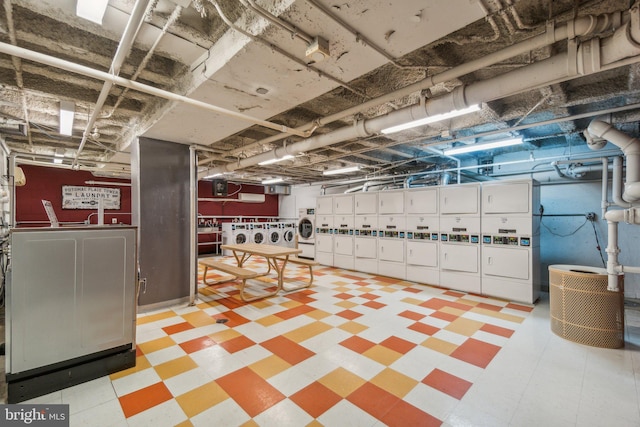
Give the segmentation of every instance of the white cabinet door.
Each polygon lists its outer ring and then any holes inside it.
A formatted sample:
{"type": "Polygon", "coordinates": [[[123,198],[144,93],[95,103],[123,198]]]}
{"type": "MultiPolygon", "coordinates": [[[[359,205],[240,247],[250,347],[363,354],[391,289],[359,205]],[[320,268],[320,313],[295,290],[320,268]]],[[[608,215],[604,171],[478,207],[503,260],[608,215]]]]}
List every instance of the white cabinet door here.
{"type": "Polygon", "coordinates": [[[323,214],[325,215],[328,214],[330,215],[333,214],[333,196],[321,196],[316,199],[316,212],[315,210],[316,215],[323,214]]]}
{"type": "Polygon", "coordinates": [[[356,237],[354,240],[354,253],[355,257],[360,258],[377,258],[378,246],[377,239],[371,238],[360,238],[356,237]]]}
{"type": "Polygon", "coordinates": [[[414,231],[428,233],[438,233],[439,229],[439,217],[435,216],[421,216],[406,216],[406,225],[407,231],[414,231]]]}
{"type": "Polygon", "coordinates": [[[317,228],[333,228],[334,226],[334,217],[331,215],[316,215],[315,220],[316,229],[317,228]]]}
{"type": "Polygon", "coordinates": [[[521,214],[530,213],[532,197],[531,190],[532,186],[532,182],[519,182],[515,183],[491,184],[482,186],[482,209],[483,213],[491,214],[496,213],[517,213],[521,214]]]}
{"type": "Polygon", "coordinates": [[[334,254],[339,255],[343,255],[352,256],[353,254],[354,240],[352,236],[346,236],[334,235],[334,254]]]}
{"type": "Polygon", "coordinates": [[[348,194],[346,195],[339,195],[333,196],[333,213],[337,215],[338,214],[353,214],[354,197],[353,194],[348,194]]]}
{"type": "Polygon", "coordinates": [[[405,194],[405,213],[410,214],[437,214],[438,210],[438,188],[430,188],[422,188],[410,190],[407,190],[405,194]]]}
{"type": "Polygon", "coordinates": [[[380,192],[378,195],[378,214],[402,214],[404,211],[404,191],[391,191],[387,192],[380,192]]]}
{"type": "Polygon", "coordinates": [[[354,196],[355,210],[355,214],[373,214],[377,213],[378,197],[378,193],[356,193],[354,196]]]}
{"type": "Polygon", "coordinates": [[[479,206],[480,198],[480,188],[479,184],[466,184],[464,185],[453,185],[440,188],[439,195],[439,206],[441,214],[480,214],[479,206]]]}
{"type": "Polygon", "coordinates": [[[354,219],[356,229],[361,229],[366,228],[374,230],[378,230],[378,217],[375,215],[356,215],[354,219]]]}
{"type": "Polygon", "coordinates": [[[531,253],[529,249],[495,247],[489,246],[484,246],[482,252],[482,260],[483,274],[486,275],[517,279],[528,280],[530,276],[530,261],[531,253]]]}
{"type": "Polygon", "coordinates": [[[329,235],[316,235],[315,248],[316,252],[322,252],[333,253],[333,236],[329,235]]]}
{"type": "Polygon", "coordinates": [[[407,241],[407,264],[429,267],[438,267],[438,244],[435,242],[423,242],[407,241]]]}
{"type": "Polygon", "coordinates": [[[404,262],[404,240],[400,239],[379,239],[379,260],[384,261],[400,262],[404,262]]]}
{"type": "Polygon", "coordinates": [[[354,216],[352,215],[334,215],[333,220],[334,228],[351,229],[355,228],[354,227],[354,216]]]}
{"type": "Polygon", "coordinates": [[[460,244],[441,244],[440,248],[441,252],[440,261],[441,270],[450,270],[471,273],[479,273],[479,246],[466,245],[460,244]]]}

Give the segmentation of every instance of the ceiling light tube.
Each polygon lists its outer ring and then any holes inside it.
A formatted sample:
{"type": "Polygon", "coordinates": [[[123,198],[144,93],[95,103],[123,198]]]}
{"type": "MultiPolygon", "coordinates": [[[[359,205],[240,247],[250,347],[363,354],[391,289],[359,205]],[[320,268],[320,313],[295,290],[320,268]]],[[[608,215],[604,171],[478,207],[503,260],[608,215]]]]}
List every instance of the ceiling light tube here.
{"type": "Polygon", "coordinates": [[[60,101],[60,113],[59,120],[60,130],[60,134],[68,136],[72,135],[75,110],[75,103],[68,101],[60,101]]]}
{"type": "Polygon", "coordinates": [[[327,170],[323,171],[323,175],[331,175],[340,174],[358,171],[360,169],[359,166],[349,166],[351,167],[340,168],[342,169],[327,170]]]}
{"type": "Polygon", "coordinates": [[[283,181],[283,178],[275,178],[271,179],[263,180],[261,183],[265,185],[278,183],[283,181]]]}
{"type": "Polygon", "coordinates": [[[290,159],[292,159],[295,157],[292,155],[285,155],[285,156],[264,161],[259,163],[259,165],[263,166],[290,159]]]}
{"type": "Polygon", "coordinates": [[[402,124],[383,129],[380,131],[384,134],[389,134],[416,127],[448,119],[475,112],[480,110],[481,106],[477,103],[466,108],[458,110],[454,110],[446,113],[438,114],[402,124]]]}
{"type": "Polygon", "coordinates": [[[82,18],[96,23],[102,25],[103,18],[107,8],[108,4],[108,0],[77,0],[76,9],[76,15],[82,18]]]}
{"type": "Polygon", "coordinates": [[[487,143],[477,144],[472,144],[448,149],[444,150],[442,154],[448,155],[452,155],[461,154],[492,149],[516,145],[524,143],[522,137],[518,137],[516,138],[508,139],[491,142],[487,143]]]}

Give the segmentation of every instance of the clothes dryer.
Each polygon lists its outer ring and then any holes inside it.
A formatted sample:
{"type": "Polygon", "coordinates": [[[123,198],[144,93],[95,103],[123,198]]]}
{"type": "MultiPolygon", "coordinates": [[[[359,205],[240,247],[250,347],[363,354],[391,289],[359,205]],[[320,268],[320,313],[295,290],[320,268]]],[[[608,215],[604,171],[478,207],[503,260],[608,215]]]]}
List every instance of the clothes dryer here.
{"type": "Polygon", "coordinates": [[[292,248],[296,248],[296,223],[293,221],[286,221],[281,224],[283,225],[282,232],[282,236],[281,245],[285,247],[292,248]]]}
{"type": "Polygon", "coordinates": [[[282,241],[282,234],[283,230],[282,223],[278,222],[270,222],[265,224],[267,225],[266,231],[267,239],[265,243],[273,245],[280,245],[282,241]]]}
{"type": "Polygon", "coordinates": [[[298,248],[302,250],[298,257],[310,259],[315,259],[315,208],[305,208],[303,209],[299,209],[299,215],[297,231],[298,237],[298,248]]]}
{"type": "Polygon", "coordinates": [[[259,223],[250,223],[250,227],[252,232],[252,238],[251,242],[261,244],[267,243],[267,231],[266,227],[267,223],[259,223]]]}
{"type": "MultiPolygon", "coordinates": [[[[240,244],[247,243],[251,242],[251,232],[249,226],[249,224],[245,223],[230,222],[228,223],[222,223],[222,244],[240,244]]],[[[223,255],[228,256],[233,255],[232,251],[223,250],[223,255]]]]}

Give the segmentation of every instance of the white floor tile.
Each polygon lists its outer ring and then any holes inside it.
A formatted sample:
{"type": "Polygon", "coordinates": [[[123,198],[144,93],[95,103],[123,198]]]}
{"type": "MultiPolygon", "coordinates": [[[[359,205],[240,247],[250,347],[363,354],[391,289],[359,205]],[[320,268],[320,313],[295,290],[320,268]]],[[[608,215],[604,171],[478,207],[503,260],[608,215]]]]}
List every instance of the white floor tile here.
{"type": "Polygon", "coordinates": [[[316,419],[323,425],[328,426],[355,427],[363,427],[376,425],[377,421],[374,417],[363,411],[346,400],[342,400],[316,419]]]}
{"type": "Polygon", "coordinates": [[[451,414],[455,407],[459,404],[459,400],[424,384],[419,383],[402,399],[418,408],[429,408],[428,413],[442,421],[446,419],[451,414]]]}
{"type": "Polygon", "coordinates": [[[174,345],[145,355],[146,359],[152,364],[150,365],[156,366],[163,363],[186,355],[186,353],[181,347],[174,345]]]}
{"type": "Polygon", "coordinates": [[[161,381],[161,379],[152,367],[117,379],[111,382],[112,384],[117,396],[120,397],[138,390],[145,387],[152,385],[161,381]]]}
{"type": "Polygon", "coordinates": [[[245,423],[251,419],[247,413],[232,399],[226,399],[226,400],[215,406],[191,418],[190,420],[195,427],[230,426],[239,426],[245,423]]]}
{"type": "Polygon", "coordinates": [[[106,402],[116,399],[116,395],[108,375],[91,381],[68,388],[62,390],[62,403],[69,404],[70,413],[72,414],[86,410],[100,405],[106,402]]]}
{"type": "Polygon", "coordinates": [[[172,399],[150,409],[135,415],[127,419],[129,427],[147,427],[151,426],[155,427],[174,426],[179,423],[185,421],[187,417],[182,410],[178,403],[173,399],[172,399]]]}
{"type": "Polygon", "coordinates": [[[272,426],[291,427],[304,426],[310,423],[314,419],[310,415],[288,399],[284,399],[275,405],[254,417],[254,421],[260,426],[272,426]]]}
{"type": "Polygon", "coordinates": [[[123,426],[128,426],[127,422],[118,400],[116,398],[98,405],[74,414],[70,419],[70,427],[100,427],[123,426]]]}
{"type": "Polygon", "coordinates": [[[176,397],[212,381],[213,379],[204,368],[199,367],[170,378],[164,381],[165,384],[173,396],[176,397]]]}

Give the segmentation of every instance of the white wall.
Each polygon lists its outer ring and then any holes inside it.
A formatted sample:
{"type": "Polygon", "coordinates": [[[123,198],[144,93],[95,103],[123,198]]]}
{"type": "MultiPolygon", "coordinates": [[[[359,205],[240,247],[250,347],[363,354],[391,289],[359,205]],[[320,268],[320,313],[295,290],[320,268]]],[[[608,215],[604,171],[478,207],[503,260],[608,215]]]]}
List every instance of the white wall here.
{"type": "MultiPolygon", "coordinates": [[[[597,248],[597,244],[593,224],[598,236],[602,256],[606,263],[607,231],[607,222],[601,218],[601,186],[599,182],[585,183],[570,183],[555,185],[543,185],[541,189],[541,202],[544,207],[544,213],[540,232],[541,246],[541,257],[543,285],[548,287],[548,266],[554,264],[587,265],[585,266],[603,267],[603,262],[597,248]],[[588,222],[578,230],[585,221],[585,217],[555,217],[546,215],[595,212],[598,218],[594,223],[588,222]]],[[[640,266],[640,254],[637,250],[637,243],[640,238],[640,227],[623,223],[619,225],[619,262],[624,265],[640,266]]],[[[640,298],[640,274],[627,274],[625,278],[625,296],[629,298],[640,298]]]]}

